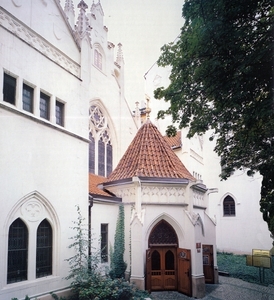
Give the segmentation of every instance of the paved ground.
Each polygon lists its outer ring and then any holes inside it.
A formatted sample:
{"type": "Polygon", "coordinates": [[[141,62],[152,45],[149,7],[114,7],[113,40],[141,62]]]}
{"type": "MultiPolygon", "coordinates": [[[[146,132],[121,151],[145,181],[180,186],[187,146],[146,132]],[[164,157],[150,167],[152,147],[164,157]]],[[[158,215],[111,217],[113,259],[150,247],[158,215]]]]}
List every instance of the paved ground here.
{"type": "MultiPolygon", "coordinates": [[[[202,300],[274,300],[274,285],[265,286],[249,283],[235,278],[225,277],[219,276],[219,284],[206,284],[206,295],[202,300]]],[[[152,292],[151,296],[153,300],[190,300],[196,298],[188,297],[176,292],[170,291],[172,292],[152,292]]]]}

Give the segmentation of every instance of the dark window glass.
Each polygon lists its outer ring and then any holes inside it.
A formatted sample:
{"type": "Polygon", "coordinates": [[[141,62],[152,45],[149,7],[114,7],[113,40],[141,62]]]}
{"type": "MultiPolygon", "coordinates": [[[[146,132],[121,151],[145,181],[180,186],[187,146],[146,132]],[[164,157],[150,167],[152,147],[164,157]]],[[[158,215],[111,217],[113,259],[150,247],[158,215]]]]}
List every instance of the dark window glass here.
{"type": "Polygon", "coordinates": [[[161,270],[161,260],[160,253],[157,250],[153,251],[153,252],[151,256],[151,269],[154,270],[161,270]]]}
{"type": "Polygon", "coordinates": [[[168,250],[165,255],[165,269],[168,270],[175,270],[174,257],[174,253],[173,255],[172,251],[168,250]]]}
{"type": "Polygon", "coordinates": [[[89,146],[89,172],[91,173],[95,173],[95,141],[91,133],[89,133],[89,141],[90,139],[89,146]]]}
{"type": "Polygon", "coordinates": [[[111,146],[110,141],[107,145],[107,176],[111,174],[110,173],[112,172],[112,144],[111,146]]]}
{"type": "Polygon", "coordinates": [[[8,260],[7,283],[12,283],[27,280],[28,253],[28,231],[26,226],[21,219],[16,219],[11,225],[9,229],[8,246],[8,260]]]}
{"type": "Polygon", "coordinates": [[[33,88],[30,87],[25,84],[23,84],[23,108],[24,110],[32,113],[33,111],[33,88]]]}
{"type": "Polygon", "coordinates": [[[56,101],[56,124],[61,125],[59,126],[64,126],[64,104],[58,101],[56,101]]]}
{"type": "Polygon", "coordinates": [[[16,86],[16,79],[9,75],[5,73],[4,74],[3,91],[3,99],[4,101],[9,103],[15,105],[16,86]]]}
{"type": "Polygon", "coordinates": [[[105,176],[105,144],[102,140],[102,137],[98,142],[98,175],[103,176],[105,176]]]}
{"type": "Polygon", "coordinates": [[[50,97],[47,95],[43,93],[40,93],[40,117],[45,119],[49,120],[50,104],[50,97]]]}
{"type": "Polygon", "coordinates": [[[233,198],[231,196],[227,196],[227,198],[226,196],[223,202],[223,210],[224,216],[235,216],[235,202],[233,198]]]}
{"type": "Polygon", "coordinates": [[[101,262],[108,262],[108,224],[101,224],[101,262]]]}
{"type": "Polygon", "coordinates": [[[37,239],[36,260],[36,278],[47,276],[52,274],[52,230],[51,226],[47,220],[43,220],[40,224],[37,230],[37,239]]]}

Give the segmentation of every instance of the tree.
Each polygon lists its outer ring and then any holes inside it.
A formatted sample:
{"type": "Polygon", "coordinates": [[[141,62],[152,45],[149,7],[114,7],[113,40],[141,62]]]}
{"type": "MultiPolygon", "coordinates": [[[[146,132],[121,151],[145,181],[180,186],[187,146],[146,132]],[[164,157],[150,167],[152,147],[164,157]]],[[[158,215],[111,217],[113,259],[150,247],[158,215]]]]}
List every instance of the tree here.
{"type": "MultiPolygon", "coordinates": [[[[188,138],[195,134],[202,134],[209,130],[213,132],[211,138],[216,140],[215,150],[221,158],[221,163],[224,171],[221,175],[221,179],[227,179],[234,170],[244,168],[250,176],[258,171],[263,177],[260,204],[264,219],[267,223],[270,231],[274,235],[274,108],[273,90],[274,18],[273,0],[186,0],[182,10],[185,21],[177,42],[162,46],[162,53],[157,64],[164,67],[171,65],[170,85],[166,88],[158,88],[155,92],[155,98],[164,98],[170,105],[166,111],[160,111],[157,117],[162,118],[167,114],[172,116],[173,121],[180,128],[189,127],[188,138]]],[[[171,124],[166,132],[170,135],[174,134],[175,126],[171,124]]]]}

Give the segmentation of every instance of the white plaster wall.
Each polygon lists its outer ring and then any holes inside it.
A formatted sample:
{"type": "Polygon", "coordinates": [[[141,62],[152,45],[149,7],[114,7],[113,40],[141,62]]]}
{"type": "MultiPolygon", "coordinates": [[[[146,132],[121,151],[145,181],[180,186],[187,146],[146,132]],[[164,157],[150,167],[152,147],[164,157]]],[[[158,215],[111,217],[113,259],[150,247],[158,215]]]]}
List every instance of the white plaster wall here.
{"type": "MultiPolygon", "coordinates": [[[[34,122],[24,117],[0,110],[0,128],[8,128],[8,131],[1,131],[0,138],[1,145],[6,145],[1,150],[0,168],[2,172],[0,184],[1,191],[1,201],[2,205],[0,227],[6,229],[1,234],[1,251],[2,263],[6,264],[7,257],[8,227],[14,219],[10,216],[13,206],[23,197],[33,191],[37,191],[45,197],[53,207],[60,222],[59,228],[53,228],[54,233],[58,230],[58,243],[54,248],[54,272],[52,276],[32,281],[27,281],[6,285],[6,272],[1,273],[0,296],[23,297],[27,294],[31,295],[64,287],[69,284],[63,278],[67,275],[68,265],[64,260],[70,256],[67,246],[71,243],[69,239],[73,234],[70,228],[77,217],[75,205],[80,205],[83,216],[87,216],[87,193],[88,189],[86,177],[87,167],[87,159],[82,159],[86,157],[87,147],[86,143],[34,122]]],[[[6,269],[2,265],[1,269],[6,269]]]]}
{"type": "MultiPolygon", "coordinates": [[[[79,55],[79,51],[73,37],[72,33],[63,16],[62,13],[59,1],[54,0],[50,1],[41,1],[23,0],[25,1],[18,0],[14,1],[0,0],[0,5],[11,14],[32,30],[33,30],[76,62],[79,63],[80,56],[79,55]],[[69,43],[70,47],[67,47],[69,43]]],[[[16,31],[16,22],[14,25],[16,31]]]]}
{"type": "Polygon", "coordinates": [[[16,105],[11,105],[3,101],[2,92],[0,96],[0,144],[4,145],[0,150],[0,187],[1,191],[0,200],[1,205],[0,220],[0,225],[2,229],[0,233],[0,267],[3,271],[0,275],[0,299],[22,298],[26,295],[32,296],[67,287],[70,283],[63,278],[68,275],[68,263],[64,260],[73,255],[73,250],[68,250],[68,245],[72,242],[69,238],[73,236],[72,221],[77,220],[77,213],[75,205],[79,205],[83,216],[87,219],[88,195],[88,143],[85,139],[88,135],[88,96],[83,93],[80,79],[63,66],[49,58],[48,53],[43,54],[37,50],[37,38],[41,40],[42,33],[55,47],[60,47],[58,54],[64,51],[71,56],[71,61],[78,61],[79,53],[71,36],[67,35],[67,39],[60,39],[53,37],[52,32],[53,25],[58,23],[63,28],[64,32],[68,32],[65,23],[58,12],[55,1],[1,1],[0,4],[27,24],[38,31],[38,35],[34,36],[34,44],[30,45],[17,37],[21,32],[11,32],[0,27],[0,82],[3,83],[3,72],[6,71],[17,78],[17,94],[16,105]],[[25,222],[25,217],[21,210],[21,206],[26,201],[25,197],[33,192],[38,193],[42,197],[34,200],[44,208],[38,222],[26,220],[26,224],[29,230],[29,267],[28,280],[12,284],[6,284],[8,229],[14,219],[21,216],[25,222]],[[35,234],[39,221],[47,218],[52,225],[54,238],[53,249],[53,275],[35,279],[35,247],[35,234]],[[51,115],[49,121],[41,119],[39,115],[39,97],[40,91],[48,94],[51,98],[51,103],[55,103],[56,99],[65,102],[65,127],[56,126],[54,115],[55,106],[51,104],[51,115]],[[30,114],[22,110],[22,98],[20,90],[24,81],[34,88],[34,113],[30,114]],[[43,18],[45,14],[49,15],[47,24],[43,18]],[[51,19],[56,17],[56,22],[51,19]]]}
{"type": "Polygon", "coordinates": [[[113,70],[118,69],[115,65],[116,58],[115,54],[117,51],[117,45],[113,50],[113,47],[108,47],[107,32],[102,25],[102,20],[99,18],[98,22],[91,17],[93,31],[91,32],[93,48],[91,52],[90,77],[90,82],[88,83],[89,91],[90,101],[98,101],[102,103],[107,115],[111,118],[110,125],[113,150],[113,170],[125,152],[130,143],[133,139],[137,131],[136,125],[133,119],[132,112],[134,108],[129,107],[123,92],[124,88],[124,69],[123,64],[119,70],[120,74],[118,79],[113,70]],[[103,69],[99,70],[94,64],[94,51],[96,44],[99,44],[104,53],[103,64],[103,69]]]}
{"type": "MultiPolygon", "coordinates": [[[[114,238],[116,230],[116,225],[118,216],[119,208],[119,203],[115,204],[100,203],[96,201],[91,209],[91,220],[92,242],[92,247],[93,247],[92,251],[95,252],[100,248],[101,228],[101,224],[108,224],[108,229],[109,249],[114,247],[114,238]]],[[[110,256],[108,264],[103,264],[102,267],[107,267],[110,263],[110,256]]]]}
{"type": "Polygon", "coordinates": [[[261,178],[260,174],[256,174],[252,177],[247,176],[245,171],[237,170],[230,178],[225,181],[220,181],[219,174],[221,173],[220,160],[215,152],[213,152],[214,143],[205,138],[205,147],[207,155],[205,157],[205,182],[207,182],[209,187],[213,187],[218,189],[218,193],[209,194],[209,206],[207,211],[210,216],[216,219],[217,249],[221,251],[239,253],[251,253],[253,249],[271,249],[272,240],[269,233],[266,222],[263,221],[259,203],[260,200],[261,178]],[[223,216],[223,201],[226,195],[232,196],[235,201],[236,217],[227,217],[223,216]]]}
{"type": "MultiPolygon", "coordinates": [[[[0,28],[1,39],[0,40],[1,45],[0,50],[0,65],[1,77],[4,71],[10,72],[12,76],[17,77],[22,86],[23,81],[35,89],[36,96],[34,110],[34,116],[39,118],[39,96],[41,91],[52,97],[50,102],[55,102],[56,99],[65,103],[65,128],[70,132],[83,137],[87,137],[87,128],[88,104],[87,97],[80,88],[80,79],[73,76],[44,56],[37,52],[37,51],[9,33],[2,28],[0,28]]],[[[22,97],[20,92],[17,97],[16,109],[22,110],[22,97]]],[[[50,123],[55,124],[54,111],[54,106],[51,106],[51,112],[50,123]]],[[[16,108],[5,102],[2,104],[16,108]]],[[[1,93],[0,102],[3,97],[1,93]]]]}

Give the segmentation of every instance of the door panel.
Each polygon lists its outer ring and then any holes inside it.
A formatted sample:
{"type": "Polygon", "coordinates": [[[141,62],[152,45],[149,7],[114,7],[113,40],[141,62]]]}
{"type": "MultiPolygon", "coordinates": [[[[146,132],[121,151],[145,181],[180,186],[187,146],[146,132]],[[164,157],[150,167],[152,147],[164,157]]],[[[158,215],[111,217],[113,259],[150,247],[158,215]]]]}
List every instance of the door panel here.
{"type": "Polygon", "coordinates": [[[178,271],[178,291],[179,291],[189,296],[193,295],[192,294],[191,283],[191,251],[188,249],[177,248],[178,271]]]}
{"type": "Polygon", "coordinates": [[[176,248],[162,247],[156,247],[148,250],[149,252],[149,257],[147,254],[147,289],[154,290],[176,290],[177,288],[176,260],[176,248]]]}
{"type": "Polygon", "coordinates": [[[206,283],[214,283],[214,268],[213,249],[213,245],[204,245],[202,246],[203,250],[203,269],[206,283]]]}

